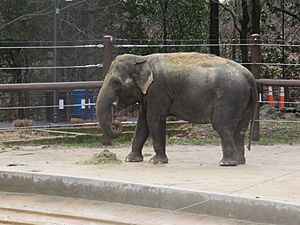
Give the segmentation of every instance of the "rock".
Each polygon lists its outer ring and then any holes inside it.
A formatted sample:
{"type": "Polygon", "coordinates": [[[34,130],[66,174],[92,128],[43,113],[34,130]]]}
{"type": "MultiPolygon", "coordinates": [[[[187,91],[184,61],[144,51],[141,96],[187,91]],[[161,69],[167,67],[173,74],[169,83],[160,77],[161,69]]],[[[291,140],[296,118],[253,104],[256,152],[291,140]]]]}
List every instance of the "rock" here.
{"type": "Polygon", "coordinates": [[[284,107],[286,108],[282,108],[281,111],[285,113],[296,113],[297,109],[298,108],[292,107],[284,107]]]}
{"type": "Polygon", "coordinates": [[[278,119],[282,114],[283,113],[279,111],[275,108],[271,107],[268,105],[263,105],[260,109],[260,115],[264,118],[278,119]]]}
{"type": "Polygon", "coordinates": [[[284,113],[282,117],[284,119],[290,119],[295,117],[295,114],[293,113],[284,113]]]}
{"type": "Polygon", "coordinates": [[[260,108],[260,114],[262,118],[273,119],[280,119],[280,118],[284,119],[288,119],[295,118],[295,117],[300,118],[298,117],[300,113],[300,112],[297,112],[298,109],[294,107],[286,107],[281,109],[273,108],[268,105],[265,105],[260,108]],[[297,115],[295,114],[298,113],[297,115]]]}

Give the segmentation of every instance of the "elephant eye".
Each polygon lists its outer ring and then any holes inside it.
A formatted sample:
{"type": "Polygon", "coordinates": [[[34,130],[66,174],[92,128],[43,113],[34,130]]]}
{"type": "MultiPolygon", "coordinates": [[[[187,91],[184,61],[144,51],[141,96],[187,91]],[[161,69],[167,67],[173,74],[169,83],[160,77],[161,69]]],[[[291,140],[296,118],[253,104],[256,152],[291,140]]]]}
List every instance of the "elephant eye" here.
{"type": "Polygon", "coordinates": [[[111,80],[111,86],[114,88],[118,89],[122,87],[122,83],[120,79],[115,77],[114,76],[111,80]]]}

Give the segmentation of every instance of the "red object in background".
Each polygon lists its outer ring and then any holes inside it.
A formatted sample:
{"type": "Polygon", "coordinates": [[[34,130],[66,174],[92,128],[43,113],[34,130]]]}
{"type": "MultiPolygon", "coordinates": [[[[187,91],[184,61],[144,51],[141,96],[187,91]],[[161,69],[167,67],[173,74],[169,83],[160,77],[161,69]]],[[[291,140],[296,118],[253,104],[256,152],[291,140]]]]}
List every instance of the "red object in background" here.
{"type": "Polygon", "coordinates": [[[269,106],[274,107],[275,107],[274,99],[273,94],[272,88],[273,87],[269,86],[267,99],[268,103],[269,106]]]}
{"type": "Polygon", "coordinates": [[[279,105],[279,109],[281,109],[285,107],[284,100],[285,102],[285,98],[284,87],[281,87],[280,90],[279,105]]]}

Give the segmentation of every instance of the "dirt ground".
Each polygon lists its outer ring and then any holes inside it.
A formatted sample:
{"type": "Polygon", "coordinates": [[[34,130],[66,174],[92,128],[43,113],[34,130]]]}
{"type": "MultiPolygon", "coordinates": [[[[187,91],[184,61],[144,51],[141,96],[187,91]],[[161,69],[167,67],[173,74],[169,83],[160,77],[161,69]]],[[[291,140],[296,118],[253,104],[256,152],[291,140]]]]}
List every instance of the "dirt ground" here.
{"type": "Polygon", "coordinates": [[[0,170],[31,172],[86,177],[109,180],[116,180],[181,188],[192,189],[202,191],[216,192],[262,199],[269,199],[300,204],[300,144],[292,145],[253,146],[251,151],[246,152],[247,164],[234,167],[219,167],[218,163],[221,157],[221,146],[167,145],[167,154],[169,158],[169,164],[155,165],[148,162],[153,155],[152,147],[148,146],[144,148],[144,153],[145,157],[144,162],[136,163],[128,163],[124,162],[126,156],[130,150],[130,146],[114,147],[109,147],[100,149],[92,148],[51,148],[43,146],[29,146],[10,149],[11,148],[0,149],[0,170]],[[123,161],[119,164],[91,165],[86,165],[82,162],[91,158],[94,154],[100,152],[106,148],[111,152],[116,153],[117,157],[123,161]]]}

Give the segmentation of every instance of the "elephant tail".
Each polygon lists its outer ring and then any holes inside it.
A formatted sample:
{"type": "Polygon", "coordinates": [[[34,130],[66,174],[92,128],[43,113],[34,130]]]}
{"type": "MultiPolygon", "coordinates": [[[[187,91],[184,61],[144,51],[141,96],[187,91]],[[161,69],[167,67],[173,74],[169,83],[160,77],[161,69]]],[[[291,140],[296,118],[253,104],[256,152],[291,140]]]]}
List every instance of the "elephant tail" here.
{"type": "Polygon", "coordinates": [[[258,94],[257,89],[256,82],[255,80],[253,81],[252,82],[251,88],[250,101],[249,105],[250,104],[252,109],[251,118],[249,134],[249,143],[247,147],[250,152],[251,149],[251,143],[253,135],[255,119],[256,118],[256,114],[258,105],[257,102],[258,94]]]}

